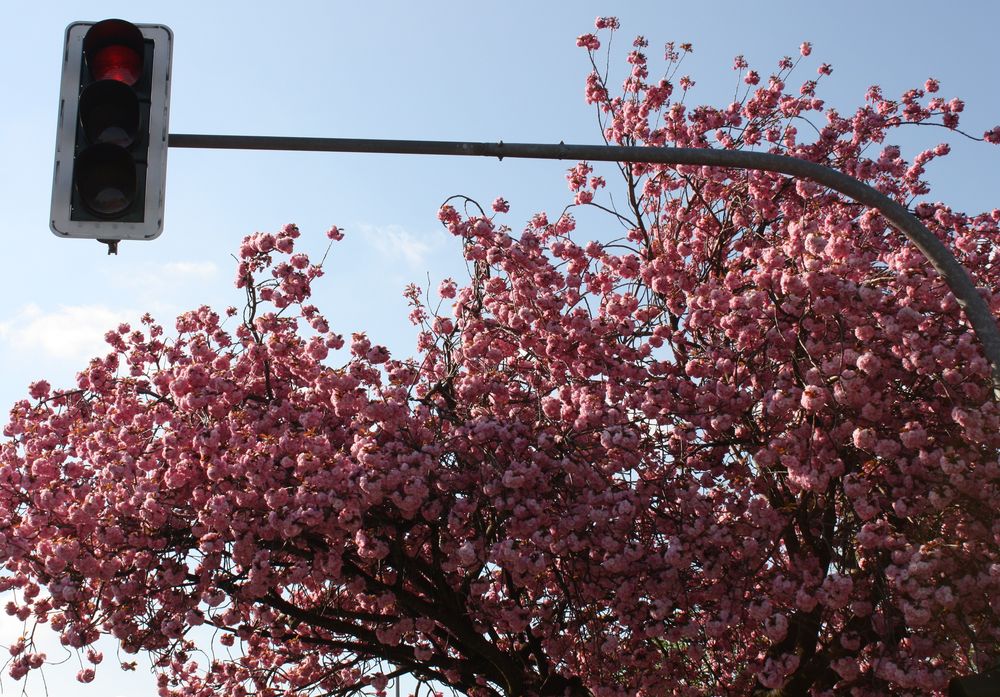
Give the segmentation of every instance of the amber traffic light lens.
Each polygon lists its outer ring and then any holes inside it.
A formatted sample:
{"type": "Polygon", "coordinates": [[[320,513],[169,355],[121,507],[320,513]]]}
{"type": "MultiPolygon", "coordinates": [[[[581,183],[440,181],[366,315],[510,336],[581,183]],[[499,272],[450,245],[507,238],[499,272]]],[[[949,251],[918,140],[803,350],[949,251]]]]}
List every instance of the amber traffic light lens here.
{"type": "Polygon", "coordinates": [[[128,147],[135,141],[139,128],[140,110],[138,97],[133,90],[121,82],[113,80],[102,80],[91,84],[83,91],[80,100],[80,121],[88,141],[94,144],[103,142],[128,147]]]}

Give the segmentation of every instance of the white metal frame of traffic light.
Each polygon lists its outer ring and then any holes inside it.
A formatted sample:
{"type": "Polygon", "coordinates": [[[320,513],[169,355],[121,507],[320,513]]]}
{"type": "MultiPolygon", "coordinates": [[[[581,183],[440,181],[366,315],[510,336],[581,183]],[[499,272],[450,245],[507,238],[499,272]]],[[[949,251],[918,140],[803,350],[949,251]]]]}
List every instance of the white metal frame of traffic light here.
{"type": "Polygon", "coordinates": [[[79,78],[82,67],[84,36],[97,22],[74,22],[67,27],[64,49],[50,221],[51,230],[59,237],[110,240],[153,240],[162,233],[164,214],[164,183],[168,142],[168,125],[172,32],[167,26],[152,24],[135,24],[145,39],[153,40],[156,47],[153,55],[151,97],[148,131],[147,171],[143,222],[81,221],[70,219],[75,145],[79,104],[79,78]]]}

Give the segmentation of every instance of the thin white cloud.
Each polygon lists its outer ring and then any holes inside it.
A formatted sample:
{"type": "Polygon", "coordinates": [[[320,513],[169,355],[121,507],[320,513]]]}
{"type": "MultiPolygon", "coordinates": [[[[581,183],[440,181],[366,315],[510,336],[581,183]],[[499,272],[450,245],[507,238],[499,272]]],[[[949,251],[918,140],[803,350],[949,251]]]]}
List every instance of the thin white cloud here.
{"type": "Polygon", "coordinates": [[[162,265],[164,274],[168,275],[174,279],[186,278],[193,277],[205,279],[214,277],[218,272],[218,268],[215,263],[206,261],[182,261],[178,262],[169,262],[162,265]]]}
{"type": "Polygon", "coordinates": [[[205,302],[212,303],[213,298],[203,290],[213,285],[220,277],[218,265],[208,261],[172,261],[159,263],[145,263],[119,267],[110,273],[111,284],[127,292],[110,303],[80,304],[62,304],[55,307],[44,307],[34,303],[27,304],[5,316],[0,316],[0,349],[12,357],[17,355],[53,359],[80,367],[81,362],[107,353],[109,348],[104,339],[105,334],[123,322],[128,322],[138,329],[138,317],[148,309],[172,326],[171,319],[179,310],[205,302]],[[115,306],[126,295],[128,307],[115,306]],[[192,295],[207,295],[195,299],[192,295]]]}
{"type": "Polygon", "coordinates": [[[109,348],[103,339],[107,331],[116,327],[122,322],[135,321],[135,313],[114,309],[101,305],[62,305],[53,310],[46,310],[33,303],[24,306],[11,318],[0,322],[0,342],[16,352],[41,354],[48,357],[66,360],[85,359],[107,353],[109,348]]]}
{"type": "Polygon", "coordinates": [[[215,263],[207,261],[175,261],[163,263],[146,263],[121,268],[111,273],[111,281],[116,285],[134,289],[147,289],[151,291],[160,291],[197,281],[207,281],[216,277],[219,271],[218,267],[215,263]]]}
{"type": "Polygon", "coordinates": [[[206,304],[217,306],[227,304],[226,300],[230,300],[223,295],[224,300],[219,300],[220,293],[229,289],[231,283],[224,281],[218,265],[210,261],[172,261],[160,263],[148,262],[118,267],[108,273],[109,285],[122,290],[132,308],[150,313],[168,326],[172,325],[172,318],[181,312],[206,304]]]}
{"type": "Polygon", "coordinates": [[[429,255],[433,248],[439,245],[443,239],[442,235],[416,234],[399,225],[393,225],[378,226],[367,224],[360,224],[358,228],[365,242],[382,255],[389,258],[401,259],[413,268],[424,270],[427,265],[429,255]]]}

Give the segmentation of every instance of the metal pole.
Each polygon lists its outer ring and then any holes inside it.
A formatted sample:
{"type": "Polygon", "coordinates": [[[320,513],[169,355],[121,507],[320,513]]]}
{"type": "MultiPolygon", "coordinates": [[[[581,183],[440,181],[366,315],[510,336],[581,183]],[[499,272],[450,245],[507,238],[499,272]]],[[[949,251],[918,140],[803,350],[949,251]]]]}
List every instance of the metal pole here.
{"type": "Polygon", "coordinates": [[[776,154],[705,148],[664,148],[563,144],[502,143],[371,139],[177,134],[169,134],[169,147],[412,154],[516,158],[601,161],[742,168],[776,172],[814,181],[877,210],[898,230],[914,243],[943,278],[955,296],[980,343],[991,368],[995,400],[1000,400],[1000,330],[990,310],[965,269],[943,243],[903,206],[859,180],[825,166],[800,159],[776,154]]]}

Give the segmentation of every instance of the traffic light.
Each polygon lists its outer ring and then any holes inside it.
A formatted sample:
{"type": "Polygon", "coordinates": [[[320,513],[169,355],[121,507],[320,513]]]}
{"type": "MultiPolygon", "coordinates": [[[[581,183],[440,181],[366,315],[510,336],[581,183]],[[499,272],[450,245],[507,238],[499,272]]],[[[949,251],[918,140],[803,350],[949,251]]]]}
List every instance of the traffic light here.
{"type": "Polygon", "coordinates": [[[63,61],[50,226],[56,235],[71,238],[91,238],[108,242],[112,252],[118,240],[151,240],[162,232],[167,148],[172,31],[163,25],[133,24],[118,18],[95,22],[76,22],[67,27],[63,61]]]}

